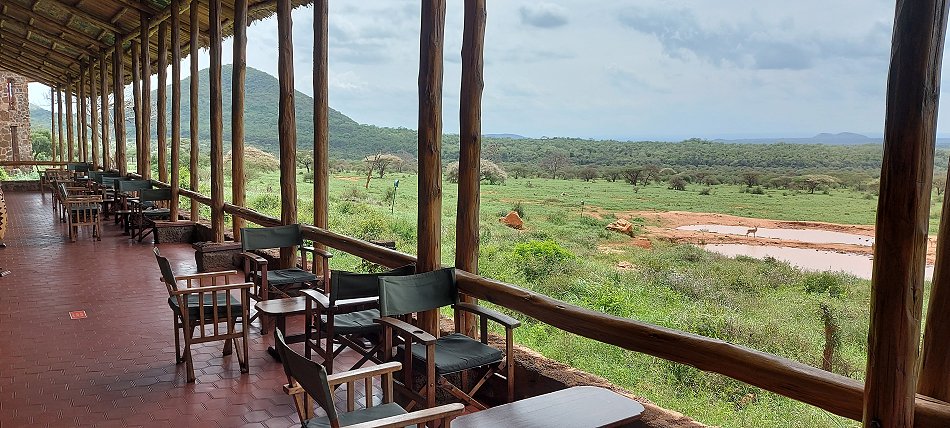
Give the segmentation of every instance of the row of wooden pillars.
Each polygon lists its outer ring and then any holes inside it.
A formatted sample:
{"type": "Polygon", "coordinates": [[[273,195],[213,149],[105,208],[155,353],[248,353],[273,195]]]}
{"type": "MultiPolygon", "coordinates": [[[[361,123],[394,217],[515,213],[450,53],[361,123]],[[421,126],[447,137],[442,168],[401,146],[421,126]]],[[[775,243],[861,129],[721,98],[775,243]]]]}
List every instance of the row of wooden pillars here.
{"type": "MultiPolygon", "coordinates": [[[[173,0],[165,19],[151,20],[143,18],[137,36],[126,37],[130,51],[136,150],[136,173],[144,179],[151,179],[151,78],[153,61],[158,71],[156,114],[158,180],[170,184],[173,193],[172,218],[177,220],[180,173],[181,42],[181,14],[189,8],[190,28],[198,28],[198,0],[185,4],[180,0],[173,0]],[[171,112],[166,112],[166,87],[169,44],[171,48],[171,112]],[[167,156],[168,148],[166,117],[171,114],[171,157],[167,156]],[[157,58],[151,54],[151,37],[157,26],[157,58]]],[[[91,163],[97,168],[112,169],[127,174],[124,82],[126,67],[124,49],[113,49],[111,65],[104,50],[95,62],[82,65],[80,76],[68,79],[65,87],[55,87],[51,95],[57,99],[54,121],[54,161],[91,163]],[[115,144],[115,162],[110,158],[109,79],[110,73],[113,98],[112,127],[115,144]],[[78,106],[79,135],[73,135],[74,96],[78,106]],[[87,136],[91,136],[93,149],[89,152],[87,136]],[[66,96],[64,120],[62,98],[66,96]],[[86,132],[88,127],[99,132],[86,132]]],[[[422,0],[419,78],[419,160],[418,271],[428,271],[441,267],[441,161],[443,58],[446,1],[422,0]]],[[[483,82],[483,47],[486,17],[485,0],[466,0],[460,113],[462,142],[460,188],[458,207],[456,266],[477,273],[478,245],[479,165],[481,135],[480,111],[483,82]]],[[[278,26],[279,134],[282,224],[298,223],[296,176],[296,130],[291,0],[276,1],[278,26]]],[[[314,118],[314,226],[327,228],[329,171],[328,164],[329,132],[328,111],[328,0],[314,1],[314,53],[313,78],[315,105],[314,118]]],[[[215,241],[224,241],[224,176],[221,62],[222,31],[221,0],[201,0],[207,3],[209,14],[210,93],[211,227],[215,241]]],[[[247,37],[247,0],[234,1],[234,71],[232,77],[232,204],[245,205],[244,140],[243,108],[247,37]]],[[[190,91],[190,190],[198,192],[198,79],[192,77],[190,91]]],[[[189,43],[191,76],[197,76],[198,31],[192,31],[189,43]]],[[[438,329],[438,313],[420,315],[419,325],[431,333],[438,329]]],[[[234,216],[233,231],[236,240],[244,221],[234,216]]],[[[286,251],[281,258],[284,265],[292,262],[293,252],[286,251]]],[[[465,318],[466,331],[474,333],[473,318],[465,318]]],[[[198,203],[191,203],[191,218],[198,217],[198,203]]]]}

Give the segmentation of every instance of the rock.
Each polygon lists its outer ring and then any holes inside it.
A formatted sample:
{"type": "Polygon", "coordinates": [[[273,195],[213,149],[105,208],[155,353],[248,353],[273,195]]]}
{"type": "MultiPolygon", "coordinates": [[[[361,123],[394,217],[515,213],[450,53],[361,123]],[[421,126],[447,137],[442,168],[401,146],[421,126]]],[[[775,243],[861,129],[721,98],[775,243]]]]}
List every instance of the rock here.
{"type": "Polygon", "coordinates": [[[614,231],[625,234],[632,237],[634,232],[633,231],[633,224],[625,219],[619,219],[606,226],[606,229],[614,231]]]}
{"type": "Polygon", "coordinates": [[[652,243],[649,239],[643,238],[635,238],[633,242],[633,245],[644,249],[652,249],[652,243]]]}
{"type": "Polygon", "coordinates": [[[522,230],[524,226],[523,221],[516,211],[510,211],[506,216],[499,219],[499,221],[507,226],[518,230],[522,230]]]}

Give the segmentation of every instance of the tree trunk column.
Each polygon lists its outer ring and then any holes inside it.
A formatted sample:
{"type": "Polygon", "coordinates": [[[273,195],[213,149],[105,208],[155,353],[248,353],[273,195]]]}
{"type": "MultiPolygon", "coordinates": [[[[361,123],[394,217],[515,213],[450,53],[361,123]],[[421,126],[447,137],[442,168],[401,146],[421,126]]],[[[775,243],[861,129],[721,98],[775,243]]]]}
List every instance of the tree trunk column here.
{"type": "Polygon", "coordinates": [[[224,207],[223,188],[224,183],[223,170],[223,142],[222,137],[223,125],[222,88],[222,29],[220,13],[221,7],[221,0],[211,0],[209,4],[210,48],[210,61],[209,76],[211,101],[210,102],[210,127],[211,199],[212,203],[211,210],[212,233],[215,242],[224,242],[224,207]]]}
{"type": "Polygon", "coordinates": [[[181,0],[172,0],[171,7],[171,33],[172,55],[172,111],[171,126],[172,130],[171,143],[171,175],[170,179],[171,191],[170,220],[174,222],[179,219],[180,161],[181,105],[181,45],[180,40],[181,0]]]}
{"type": "Polygon", "coordinates": [[[157,65],[158,69],[157,94],[157,100],[156,104],[157,114],[156,124],[158,151],[158,175],[159,181],[167,183],[169,179],[168,175],[167,142],[167,126],[166,117],[167,109],[166,105],[167,101],[167,91],[166,86],[168,62],[168,21],[164,21],[159,24],[158,39],[158,54],[157,65]]]}
{"type": "MultiPolygon", "coordinates": [[[[244,140],[245,136],[244,127],[246,62],[247,33],[247,0],[235,0],[234,5],[234,23],[232,83],[232,139],[231,143],[232,177],[232,203],[243,208],[246,204],[245,184],[246,180],[244,161],[244,140]]],[[[232,216],[234,240],[240,240],[240,229],[245,225],[243,217],[232,216]]]]}
{"type": "MultiPolygon", "coordinates": [[[[446,5],[444,0],[422,1],[420,44],[420,61],[418,81],[419,103],[418,144],[419,169],[418,202],[418,257],[417,272],[426,272],[441,268],[441,219],[442,197],[441,160],[443,58],[444,29],[446,5]]],[[[438,337],[439,312],[435,310],[419,314],[418,327],[438,337]]]]}
{"type": "MultiPolygon", "coordinates": [[[[199,131],[198,110],[197,106],[198,102],[199,79],[198,72],[198,57],[199,31],[198,10],[199,0],[191,0],[189,23],[190,27],[190,60],[190,161],[189,187],[191,191],[197,192],[199,187],[198,166],[199,146],[198,148],[199,131]]],[[[199,218],[199,206],[196,200],[190,200],[190,219],[196,222],[199,218]]]]}
{"type": "Polygon", "coordinates": [[[126,148],[127,143],[126,138],[125,116],[124,85],[124,57],[121,46],[117,46],[113,53],[113,66],[112,73],[114,82],[113,86],[114,98],[114,128],[116,140],[116,166],[121,176],[125,177],[128,172],[127,168],[128,166],[126,148]]]}
{"type": "Polygon", "coordinates": [[[877,215],[874,261],[872,273],[872,294],[867,373],[864,401],[864,427],[913,427],[917,355],[927,241],[941,63],[947,15],[947,3],[941,0],[919,1],[899,0],[897,4],[888,85],[881,187],[877,215]]]}
{"type": "Polygon", "coordinates": [[[140,53],[140,49],[137,41],[133,40],[131,46],[131,55],[132,71],[131,75],[133,91],[134,117],[134,122],[136,129],[135,133],[136,139],[135,143],[136,151],[136,172],[144,178],[144,173],[142,160],[143,144],[143,137],[142,132],[144,125],[143,110],[141,92],[142,92],[141,81],[142,71],[140,53]]]}
{"type": "Polygon", "coordinates": [[[109,132],[110,128],[109,121],[109,104],[108,97],[109,89],[107,76],[108,70],[108,62],[104,52],[100,52],[100,97],[101,119],[100,125],[101,127],[102,149],[102,165],[104,170],[108,170],[112,168],[110,151],[109,132]]]}
{"type": "MultiPolygon", "coordinates": [[[[486,18],[486,9],[485,0],[466,0],[464,17],[460,111],[460,148],[456,237],[456,267],[472,273],[478,274],[479,238],[480,176],[481,130],[481,101],[484,84],[483,77],[483,55],[486,18]]],[[[461,331],[473,338],[476,334],[476,324],[474,314],[464,313],[460,323],[461,331]]],[[[462,296],[462,301],[476,304],[476,299],[468,296],[462,296]]]]}
{"type": "Polygon", "coordinates": [[[89,94],[88,92],[90,118],[91,150],[91,162],[94,169],[98,170],[100,165],[99,150],[99,120],[97,102],[96,98],[98,90],[97,89],[96,76],[94,67],[90,66],[88,74],[89,82],[89,94]]]}
{"type": "MultiPolygon", "coordinates": [[[[278,39],[279,117],[279,126],[280,175],[281,189],[281,221],[284,225],[297,223],[297,215],[296,160],[296,133],[294,87],[293,45],[292,34],[292,5],[290,0],[278,0],[277,5],[278,39]]],[[[281,253],[281,267],[292,266],[295,262],[295,251],[291,248],[282,248],[281,253]]]]}
{"type": "Polygon", "coordinates": [[[68,146],[67,151],[68,162],[75,162],[75,157],[74,149],[75,143],[73,131],[74,118],[73,113],[73,90],[72,79],[67,80],[66,93],[66,133],[68,146]]]}
{"type": "Polygon", "coordinates": [[[314,225],[325,230],[328,226],[328,199],[329,177],[328,154],[329,146],[328,89],[328,0],[316,0],[314,4],[314,48],[313,80],[314,94],[314,125],[313,170],[314,174],[313,189],[314,225]]]}
{"type": "Polygon", "coordinates": [[[148,17],[143,14],[140,18],[141,57],[141,124],[142,128],[141,133],[141,146],[139,150],[141,169],[140,173],[144,179],[151,179],[150,153],[151,137],[150,127],[151,119],[151,84],[150,80],[151,72],[149,29],[148,17]]]}

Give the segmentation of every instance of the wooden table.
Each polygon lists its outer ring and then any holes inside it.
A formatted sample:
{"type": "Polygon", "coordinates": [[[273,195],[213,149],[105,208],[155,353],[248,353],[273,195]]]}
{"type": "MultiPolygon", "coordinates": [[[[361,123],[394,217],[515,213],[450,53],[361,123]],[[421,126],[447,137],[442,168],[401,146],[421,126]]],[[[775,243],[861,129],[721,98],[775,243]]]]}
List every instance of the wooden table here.
{"type": "Polygon", "coordinates": [[[502,426],[524,428],[556,428],[617,427],[638,420],[644,410],[643,406],[636,401],[601,387],[587,386],[578,386],[521,400],[458,417],[452,423],[453,428],[495,427],[502,426]]]}
{"type": "MultiPolygon", "coordinates": [[[[275,328],[284,334],[287,343],[296,343],[304,341],[306,336],[305,334],[291,335],[286,335],[286,317],[293,315],[303,315],[306,310],[306,299],[303,295],[299,297],[263,300],[255,304],[255,309],[260,313],[275,317],[275,328]]],[[[276,350],[276,335],[274,335],[274,346],[268,348],[267,352],[272,356],[279,361],[279,357],[276,350]]]]}

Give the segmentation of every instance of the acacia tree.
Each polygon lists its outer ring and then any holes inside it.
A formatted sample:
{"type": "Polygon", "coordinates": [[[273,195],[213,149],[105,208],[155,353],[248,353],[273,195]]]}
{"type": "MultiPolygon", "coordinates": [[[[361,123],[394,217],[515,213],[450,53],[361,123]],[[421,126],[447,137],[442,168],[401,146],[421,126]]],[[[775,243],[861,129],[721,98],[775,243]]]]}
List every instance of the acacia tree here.
{"type": "Polygon", "coordinates": [[[311,173],[311,167],[313,163],[313,151],[311,150],[298,151],[296,160],[297,166],[305,168],[307,174],[311,173]]]}
{"type": "Polygon", "coordinates": [[[643,168],[639,167],[627,167],[622,170],[621,174],[627,183],[635,186],[639,182],[640,178],[643,173],[643,168]]]}
{"type": "Polygon", "coordinates": [[[551,174],[552,179],[557,179],[558,173],[568,166],[570,162],[568,153],[562,150],[553,150],[548,152],[541,160],[540,166],[551,174]]]}
{"type": "Polygon", "coordinates": [[[580,178],[584,180],[585,182],[589,182],[597,179],[599,175],[597,168],[593,166],[587,166],[580,170],[579,174],[580,178]]]}
{"type": "Polygon", "coordinates": [[[831,186],[839,182],[838,180],[832,176],[820,174],[813,174],[809,175],[798,176],[795,181],[797,183],[804,188],[809,190],[810,195],[814,193],[816,189],[820,187],[831,186]]]}
{"type": "Polygon", "coordinates": [[[746,184],[748,188],[759,185],[760,183],[760,173],[750,171],[742,173],[742,182],[746,184]]]}
{"type": "Polygon", "coordinates": [[[386,170],[389,166],[402,162],[401,158],[392,154],[384,154],[378,151],[375,155],[371,155],[364,158],[363,161],[366,165],[367,171],[367,178],[365,188],[368,188],[373,172],[376,171],[379,178],[383,178],[386,170]]]}

